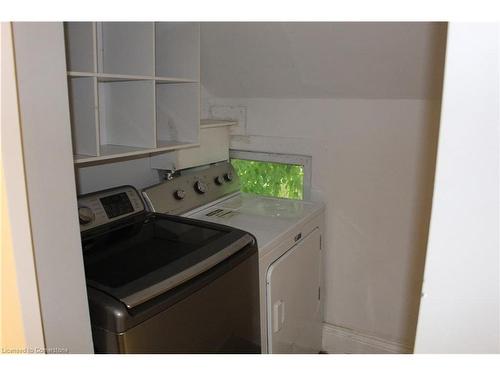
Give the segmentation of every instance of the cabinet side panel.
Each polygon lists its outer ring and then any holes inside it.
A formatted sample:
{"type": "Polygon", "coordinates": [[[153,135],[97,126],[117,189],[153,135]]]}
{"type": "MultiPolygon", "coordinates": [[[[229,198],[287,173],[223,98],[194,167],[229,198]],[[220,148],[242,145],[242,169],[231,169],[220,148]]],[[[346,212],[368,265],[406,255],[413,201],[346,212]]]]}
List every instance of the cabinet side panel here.
{"type": "Polygon", "coordinates": [[[58,22],[14,22],[13,30],[22,133],[24,160],[36,271],[46,347],[72,353],[92,353],[93,350],[77,209],[76,191],[71,142],[69,109],[64,47],[63,24],[58,22]]]}

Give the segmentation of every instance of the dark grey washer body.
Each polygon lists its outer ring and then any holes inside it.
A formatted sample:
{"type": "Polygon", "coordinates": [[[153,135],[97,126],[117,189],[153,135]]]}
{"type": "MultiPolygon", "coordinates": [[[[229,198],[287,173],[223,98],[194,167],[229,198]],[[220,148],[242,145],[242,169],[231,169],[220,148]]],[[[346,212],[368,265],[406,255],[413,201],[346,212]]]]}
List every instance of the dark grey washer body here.
{"type": "Polygon", "coordinates": [[[94,345],[97,353],[260,353],[259,303],[258,286],[253,281],[258,274],[258,256],[253,244],[206,273],[183,285],[129,311],[122,302],[90,286],[88,290],[94,345]]]}
{"type": "MultiPolygon", "coordinates": [[[[150,213],[138,207],[121,219],[115,219],[86,231],[82,231],[82,242],[94,346],[97,353],[260,353],[260,330],[257,244],[255,238],[246,232],[230,227],[182,217],[150,213]],[[178,275],[185,275],[179,281],[178,275]],[[174,284],[167,280],[177,280],[174,284]]],[[[100,197],[114,197],[120,191],[120,199],[111,199],[113,207],[106,207],[114,213],[128,198],[121,193],[125,186],[98,193],[100,197]]],[[[139,194],[131,187],[126,187],[128,195],[135,198],[139,194]]],[[[82,196],[80,201],[92,202],[92,196],[82,196]]]]}

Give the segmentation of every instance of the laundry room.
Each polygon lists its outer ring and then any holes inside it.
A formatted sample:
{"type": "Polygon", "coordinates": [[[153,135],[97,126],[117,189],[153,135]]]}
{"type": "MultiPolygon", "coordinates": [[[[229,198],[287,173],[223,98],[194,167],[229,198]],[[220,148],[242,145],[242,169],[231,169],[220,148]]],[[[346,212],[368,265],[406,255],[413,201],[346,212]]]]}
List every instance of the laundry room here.
{"type": "MultiPolygon", "coordinates": [[[[415,334],[427,233],[430,215],[446,35],[446,23],[318,23],[209,23],[200,25],[201,119],[223,119],[230,122],[226,128],[200,128],[201,143],[207,137],[217,137],[219,144],[209,139],[211,149],[194,164],[188,155],[196,149],[182,149],[179,161],[170,153],[88,166],[84,163],[76,163],[77,186],[82,194],[128,184],[140,189],[160,183],[158,170],[174,170],[182,174],[184,158],[189,158],[187,167],[218,162],[239,154],[242,159],[269,162],[290,159],[288,164],[299,163],[310,175],[306,193],[311,199],[325,204],[326,229],[324,235],[326,250],[322,259],[325,285],[324,335],[328,346],[355,345],[359,340],[350,343],[344,335],[372,336],[371,346],[361,350],[411,352],[415,334]],[[294,158],[307,156],[310,160],[293,162],[294,158]],[[226,154],[216,152],[226,146],[226,154]],[[324,49],[329,40],[332,47],[324,49]],[[206,133],[218,131],[216,136],[206,133]]],[[[219,221],[232,225],[234,217],[219,221]]]]}
{"type": "Polygon", "coordinates": [[[8,203],[2,213],[9,236],[2,239],[3,288],[4,328],[3,352],[150,354],[347,354],[500,353],[498,236],[498,103],[498,24],[462,24],[454,22],[244,22],[99,21],[2,22],[2,201],[8,203]],[[474,242],[478,256],[470,254],[474,242]]]}

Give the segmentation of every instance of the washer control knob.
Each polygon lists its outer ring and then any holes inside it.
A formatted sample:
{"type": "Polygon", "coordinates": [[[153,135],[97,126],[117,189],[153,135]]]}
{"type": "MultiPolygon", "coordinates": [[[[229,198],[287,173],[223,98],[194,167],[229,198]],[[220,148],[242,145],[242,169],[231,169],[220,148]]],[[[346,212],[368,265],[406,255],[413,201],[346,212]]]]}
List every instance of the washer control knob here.
{"type": "Polygon", "coordinates": [[[214,180],[217,185],[222,185],[224,183],[224,179],[222,175],[221,177],[220,175],[216,177],[215,178],[214,180]]]}
{"type": "Polygon", "coordinates": [[[194,189],[200,194],[204,194],[206,192],[207,188],[207,187],[205,183],[201,181],[196,181],[195,186],[194,184],[194,189]]]}
{"type": "Polygon", "coordinates": [[[224,176],[224,179],[229,182],[233,180],[233,173],[231,171],[227,172],[224,176]]]}
{"type": "Polygon", "coordinates": [[[95,215],[93,211],[88,207],[79,207],[78,212],[80,225],[87,225],[93,222],[95,218],[95,215]]]}
{"type": "Polygon", "coordinates": [[[174,191],[174,196],[177,200],[181,200],[185,198],[185,191],[181,189],[174,191]]]}

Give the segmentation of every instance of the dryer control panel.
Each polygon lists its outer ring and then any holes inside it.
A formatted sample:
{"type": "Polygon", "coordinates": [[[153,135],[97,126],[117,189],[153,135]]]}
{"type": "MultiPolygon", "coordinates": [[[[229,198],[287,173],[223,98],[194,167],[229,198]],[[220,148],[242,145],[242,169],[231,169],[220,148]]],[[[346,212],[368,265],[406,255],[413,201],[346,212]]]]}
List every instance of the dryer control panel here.
{"type": "Polygon", "coordinates": [[[139,194],[135,188],[131,186],[121,186],[115,188],[83,195],[78,197],[78,212],[81,232],[109,223],[113,221],[122,219],[134,214],[144,211],[145,207],[139,194]]]}

